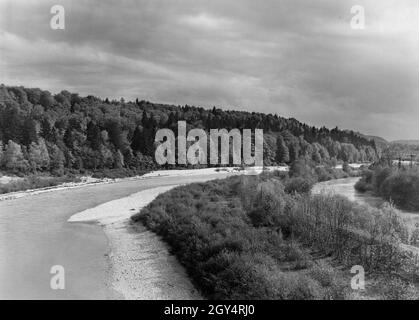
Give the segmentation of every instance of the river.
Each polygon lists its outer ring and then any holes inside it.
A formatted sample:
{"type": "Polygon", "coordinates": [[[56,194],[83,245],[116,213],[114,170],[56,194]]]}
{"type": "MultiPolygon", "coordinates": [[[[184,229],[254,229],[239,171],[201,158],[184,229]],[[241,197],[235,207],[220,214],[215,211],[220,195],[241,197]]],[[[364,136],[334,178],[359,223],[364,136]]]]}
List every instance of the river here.
{"type": "Polygon", "coordinates": [[[315,194],[323,192],[329,193],[330,192],[344,196],[353,201],[355,201],[361,204],[366,204],[370,205],[374,207],[378,207],[382,205],[385,201],[379,197],[374,196],[369,193],[361,193],[356,191],[354,187],[355,183],[361,178],[358,177],[350,177],[352,178],[336,179],[318,183],[313,187],[312,192],[315,194]]]}
{"type": "MultiPolygon", "coordinates": [[[[379,197],[375,196],[369,192],[361,193],[355,190],[354,186],[356,182],[361,178],[358,177],[353,177],[349,178],[339,179],[317,183],[313,188],[311,192],[315,194],[323,192],[337,194],[347,197],[347,198],[360,204],[367,205],[374,207],[378,207],[382,206],[385,202],[385,200],[379,197]]],[[[419,212],[411,212],[404,210],[398,209],[398,211],[404,219],[408,225],[409,229],[413,229],[416,223],[419,223],[419,212]]]]}
{"type": "MultiPolygon", "coordinates": [[[[229,173],[206,174],[192,176],[184,175],[164,177],[153,177],[135,180],[125,180],[110,184],[93,185],[38,194],[16,199],[0,201],[0,299],[107,299],[122,298],[109,286],[110,268],[108,256],[110,246],[101,226],[94,223],[71,223],[67,221],[72,215],[107,202],[125,197],[143,190],[166,186],[197,182],[226,177],[229,173]],[[65,269],[65,290],[52,290],[50,286],[51,277],[50,270],[53,265],[62,265],[65,269]]],[[[359,178],[347,178],[318,183],[313,188],[314,194],[323,191],[343,195],[351,200],[377,207],[383,204],[383,200],[368,193],[362,194],[355,191],[354,185],[359,178]]],[[[413,224],[419,222],[417,213],[401,211],[402,215],[413,224]]],[[[147,239],[153,241],[160,241],[149,237],[147,239]]],[[[177,261],[168,261],[172,264],[177,261]]]]}
{"type": "Polygon", "coordinates": [[[92,223],[70,223],[66,221],[74,214],[110,201],[122,198],[143,190],[159,187],[203,181],[226,177],[228,173],[218,173],[192,176],[185,175],[166,177],[156,177],[134,180],[126,180],[110,184],[93,185],[33,195],[17,199],[0,201],[0,299],[107,299],[118,298],[117,293],[108,286],[109,271],[109,262],[107,256],[109,249],[108,239],[100,226],[92,223]],[[65,270],[65,290],[51,290],[50,281],[53,275],[49,272],[54,265],[62,265],[65,270]]]}

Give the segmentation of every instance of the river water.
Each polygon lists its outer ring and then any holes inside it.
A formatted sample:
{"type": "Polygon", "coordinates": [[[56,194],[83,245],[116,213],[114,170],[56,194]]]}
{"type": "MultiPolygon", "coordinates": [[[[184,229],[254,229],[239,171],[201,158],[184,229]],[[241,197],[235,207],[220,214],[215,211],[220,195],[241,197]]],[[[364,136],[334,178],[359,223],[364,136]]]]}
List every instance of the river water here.
{"type": "MultiPolygon", "coordinates": [[[[368,205],[374,207],[378,207],[382,206],[386,202],[381,198],[373,195],[369,192],[361,193],[355,190],[354,186],[356,182],[361,178],[357,177],[352,177],[350,178],[338,179],[317,183],[313,188],[311,192],[315,194],[323,192],[337,194],[344,196],[351,200],[364,205],[368,205]]],[[[408,225],[409,229],[413,229],[416,223],[419,223],[419,212],[411,212],[404,210],[397,209],[408,225]]]]}
{"type": "Polygon", "coordinates": [[[127,180],[110,184],[92,185],[72,189],[56,191],[34,195],[12,200],[0,201],[0,299],[103,299],[116,298],[116,293],[108,286],[109,268],[107,257],[109,250],[108,241],[101,227],[95,224],[77,223],[70,223],[66,221],[74,214],[112,200],[118,199],[143,190],[163,186],[203,181],[228,176],[224,173],[210,174],[189,176],[185,175],[172,177],[155,177],[138,180],[127,180]],[[49,274],[53,265],[62,265],[65,269],[65,290],[52,290],[50,284],[53,274],[49,274]]]}
{"type": "Polygon", "coordinates": [[[313,187],[312,192],[315,194],[323,192],[338,194],[344,196],[353,201],[355,201],[361,204],[367,204],[372,206],[377,207],[381,206],[386,201],[369,193],[361,193],[356,191],[354,187],[355,183],[361,178],[357,177],[350,177],[352,178],[337,179],[318,183],[313,187]]]}

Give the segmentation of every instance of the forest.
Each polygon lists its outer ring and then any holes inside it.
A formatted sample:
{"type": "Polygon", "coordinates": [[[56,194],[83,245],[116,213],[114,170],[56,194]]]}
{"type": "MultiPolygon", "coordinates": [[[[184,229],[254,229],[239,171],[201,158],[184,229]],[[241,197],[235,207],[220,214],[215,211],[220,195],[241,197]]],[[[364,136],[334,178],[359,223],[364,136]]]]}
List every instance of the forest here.
{"type": "Polygon", "coordinates": [[[187,122],[189,128],[201,128],[207,132],[211,129],[264,129],[264,165],[286,164],[302,159],[315,163],[327,163],[373,161],[377,156],[377,148],[374,142],[352,131],[314,127],[291,118],[287,119],[275,114],[227,110],[214,107],[209,109],[187,105],[181,106],[159,104],[137,99],[133,101],[103,99],[89,95],[85,97],[64,90],[56,94],[36,88],[15,87],[0,85],[0,171],[22,175],[41,173],[57,176],[92,173],[106,176],[117,169],[123,175],[132,175],[159,168],[154,160],[155,142],[155,133],[160,128],[167,128],[177,132],[177,121],[182,120],[187,122]]]}

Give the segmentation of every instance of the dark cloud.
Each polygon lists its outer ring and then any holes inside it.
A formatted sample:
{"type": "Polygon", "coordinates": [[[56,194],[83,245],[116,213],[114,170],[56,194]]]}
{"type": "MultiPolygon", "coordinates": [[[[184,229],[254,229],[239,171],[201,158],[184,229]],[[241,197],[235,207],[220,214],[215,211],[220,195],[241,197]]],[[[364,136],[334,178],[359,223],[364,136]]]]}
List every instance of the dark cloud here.
{"type": "Polygon", "coordinates": [[[0,3],[0,82],[40,87],[58,91],[64,88],[86,94],[93,94],[108,97],[143,98],[158,102],[228,107],[274,113],[299,119],[317,125],[338,126],[383,136],[389,139],[419,138],[419,129],[414,120],[419,116],[417,87],[419,83],[419,76],[416,71],[419,64],[417,33],[419,22],[419,6],[414,0],[388,1],[384,4],[369,0],[356,1],[366,9],[366,30],[351,30],[350,25],[352,3],[329,0],[266,0],[262,1],[240,0],[173,0],[107,1],[100,0],[72,1],[59,1],[66,8],[66,29],[57,31],[49,28],[50,10],[55,1],[27,1],[5,0],[0,3]]]}

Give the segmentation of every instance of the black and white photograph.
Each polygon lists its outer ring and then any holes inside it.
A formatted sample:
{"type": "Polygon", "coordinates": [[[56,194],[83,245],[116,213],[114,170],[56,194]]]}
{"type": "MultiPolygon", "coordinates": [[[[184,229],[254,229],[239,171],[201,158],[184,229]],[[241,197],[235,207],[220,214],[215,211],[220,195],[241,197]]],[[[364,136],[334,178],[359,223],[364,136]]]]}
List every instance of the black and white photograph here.
{"type": "Polygon", "coordinates": [[[0,300],[141,300],[137,303],[160,302],[153,313],[170,318],[230,317],[251,318],[262,311],[262,300],[419,300],[419,2],[415,0],[121,0],[0,0],[0,300]]]}

